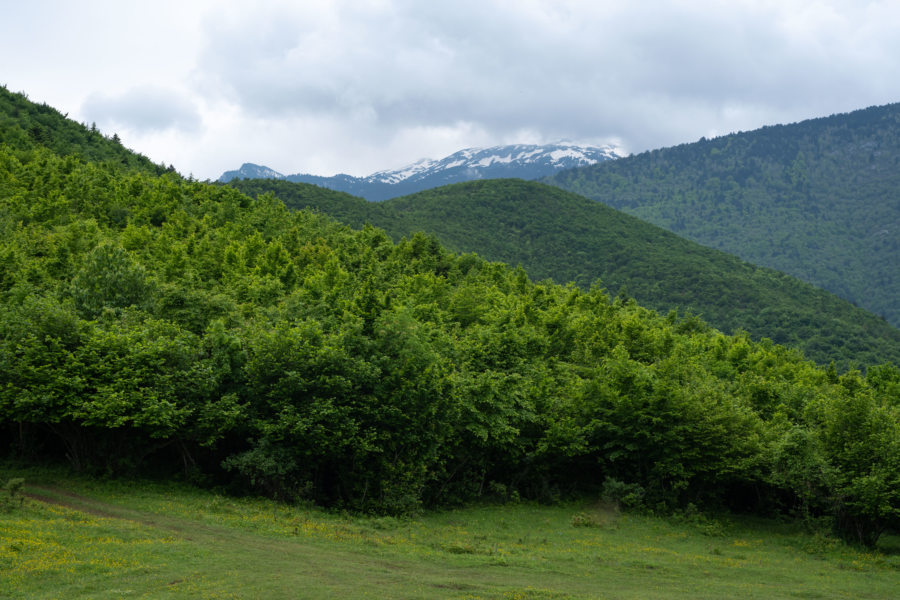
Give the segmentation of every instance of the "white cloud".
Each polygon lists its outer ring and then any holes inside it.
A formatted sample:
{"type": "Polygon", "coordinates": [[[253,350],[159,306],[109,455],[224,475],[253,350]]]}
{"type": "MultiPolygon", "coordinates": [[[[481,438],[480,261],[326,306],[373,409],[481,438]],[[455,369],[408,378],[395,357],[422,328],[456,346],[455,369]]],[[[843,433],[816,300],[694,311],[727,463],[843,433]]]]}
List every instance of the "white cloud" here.
{"type": "Polygon", "coordinates": [[[201,127],[201,117],[194,103],[185,95],[173,90],[151,86],[138,86],[118,95],[111,96],[101,93],[91,93],[80,110],[87,120],[100,123],[102,128],[122,128],[139,133],[146,133],[175,129],[187,133],[196,133],[201,127]]]}
{"type": "Polygon", "coordinates": [[[349,173],[361,175],[472,146],[521,141],[549,141],[561,138],[598,142],[615,140],[632,151],[691,141],[705,136],[835,113],[900,100],[900,42],[893,29],[900,20],[900,5],[894,2],[735,0],[617,2],[590,0],[459,0],[452,2],[334,0],[330,2],[167,2],[140,4],[96,0],[76,4],[40,0],[12,5],[0,27],[0,54],[8,84],[77,117],[115,125],[131,148],[205,179],[250,160],[284,172],[349,173]]]}

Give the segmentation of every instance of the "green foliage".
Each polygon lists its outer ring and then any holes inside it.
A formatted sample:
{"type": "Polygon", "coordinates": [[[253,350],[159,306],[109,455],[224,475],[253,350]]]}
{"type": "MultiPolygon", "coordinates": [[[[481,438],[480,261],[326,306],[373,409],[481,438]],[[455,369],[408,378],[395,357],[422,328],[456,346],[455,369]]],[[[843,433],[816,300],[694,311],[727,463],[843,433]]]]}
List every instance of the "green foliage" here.
{"type": "Polygon", "coordinates": [[[566,282],[573,281],[585,290],[598,281],[608,290],[631,294],[640,304],[665,313],[675,310],[685,329],[696,314],[723,332],[747,331],[756,338],[768,338],[777,343],[801,349],[806,356],[824,365],[834,360],[841,369],[900,361],[900,331],[880,319],[822,290],[773,270],[757,267],[716,250],[703,247],[603,205],[538,183],[513,180],[480,181],[447,186],[377,204],[314,186],[273,180],[242,180],[229,184],[253,196],[271,191],[291,208],[314,208],[357,228],[368,222],[384,228],[397,239],[417,231],[427,231],[449,247],[462,252],[475,252],[486,258],[524,267],[531,277],[566,282]]]}
{"type": "Polygon", "coordinates": [[[641,507],[644,503],[645,490],[638,484],[623,482],[611,477],[607,477],[603,484],[601,498],[601,500],[614,506],[629,509],[633,509],[641,507]]]}
{"type": "Polygon", "coordinates": [[[900,431],[900,420],[896,408],[874,399],[863,387],[858,374],[851,373],[842,377],[836,397],[832,401],[820,404],[814,403],[809,408],[819,426],[819,435],[824,453],[832,469],[830,485],[830,497],[835,506],[839,531],[847,538],[868,546],[873,545],[886,528],[900,523],[900,431]]]}
{"type": "Polygon", "coordinates": [[[0,491],[0,512],[9,512],[22,507],[24,500],[23,494],[25,478],[11,478],[5,482],[0,491]]]}
{"type": "Polygon", "coordinates": [[[76,273],[72,280],[72,296],[76,309],[81,316],[87,319],[96,319],[104,309],[122,309],[139,305],[147,299],[152,297],[143,269],[132,261],[129,255],[121,248],[106,246],[97,246],[86,258],[84,266],[76,273]]]}
{"type": "Polygon", "coordinates": [[[611,493],[612,481],[627,482],[618,499],[666,511],[687,507],[732,507],[769,513],[801,505],[814,518],[830,518],[844,537],[869,545],[900,521],[900,438],[895,367],[883,366],[866,375],[820,368],[799,353],[744,334],[725,336],[698,320],[659,315],[621,294],[613,299],[601,289],[531,282],[524,270],[447,251],[435,238],[419,233],[394,244],[384,232],[369,226],[357,231],[312,211],[291,211],[268,193],[252,199],[233,189],[58,156],[44,147],[22,153],[0,144],[0,256],[5,257],[0,274],[0,424],[8,455],[66,460],[77,470],[106,473],[160,472],[213,480],[229,489],[376,513],[403,514],[420,508],[495,498],[556,500],[575,495],[611,493]]]}
{"type": "Polygon", "coordinates": [[[45,104],[37,104],[30,101],[24,93],[12,93],[4,86],[0,86],[0,140],[17,150],[20,157],[27,157],[30,152],[41,147],[45,147],[62,156],[71,155],[79,156],[87,160],[108,162],[145,172],[158,174],[175,171],[171,166],[155,165],[147,158],[123,147],[115,134],[108,137],[100,133],[94,125],[90,127],[72,121],[55,109],[45,104]]]}
{"type": "Polygon", "coordinates": [[[900,245],[896,231],[900,216],[900,103],[791,124],[729,135],[562,172],[546,179],[550,183],[627,212],[704,245],[737,255],[753,263],[782,271],[835,293],[900,328],[900,245]]]}

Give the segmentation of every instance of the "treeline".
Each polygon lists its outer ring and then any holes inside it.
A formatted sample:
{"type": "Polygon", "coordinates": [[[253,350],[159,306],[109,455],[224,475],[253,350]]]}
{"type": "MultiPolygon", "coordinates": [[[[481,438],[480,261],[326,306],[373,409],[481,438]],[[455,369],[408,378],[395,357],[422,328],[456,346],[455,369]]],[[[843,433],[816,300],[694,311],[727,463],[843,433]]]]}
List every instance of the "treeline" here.
{"type": "Polygon", "coordinates": [[[98,130],[95,124],[89,125],[76,123],[48,104],[31,102],[26,95],[9,91],[5,85],[0,85],[0,140],[21,155],[37,148],[47,148],[62,156],[76,156],[93,162],[109,162],[131,170],[139,170],[154,174],[174,173],[174,167],[154,164],[150,159],[124,147],[116,134],[107,136],[98,130]]]}
{"type": "Polygon", "coordinates": [[[751,262],[787,273],[837,294],[900,328],[900,125],[900,103],[781,126],[774,126],[644,153],[626,158],[562,172],[545,181],[627,212],[704,245],[729,252],[751,262]]]}
{"type": "Polygon", "coordinates": [[[377,203],[314,186],[280,181],[259,179],[231,181],[230,185],[254,197],[270,191],[292,208],[314,208],[356,228],[368,222],[384,229],[396,240],[420,230],[434,235],[446,246],[459,252],[474,252],[485,258],[523,267],[536,280],[552,279],[561,283],[572,281],[586,291],[599,280],[614,296],[622,293],[637,300],[639,304],[664,313],[674,309],[683,314],[694,314],[726,334],[745,330],[754,339],[766,338],[802,350],[807,357],[825,366],[833,361],[840,371],[886,362],[900,363],[900,331],[882,319],[820,289],[779,272],[746,263],[738,258],[697,244],[604,205],[546,185],[518,180],[488,180],[451,185],[377,203]]]}
{"type": "Polygon", "coordinates": [[[663,316],[600,290],[531,282],[524,271],[447,251],[433,238],[417,234],[394,244],[383,231],[369,227],[356,231],[309,211],[292,212],[268,194],[252,199],[233,189],[120,169],[36,149],[23,155],[0,145],[0,424],[7,456],[65,458],[76,469],[118,473],[177,470],[241,491],[383,513],[515,495],[544,500],[614,488],[655,511],[694,505],[829,517],[846,538],[873,545],[884,528],[900,525],[900,369],[889,365],[845,373],[817,367],[786,347],[718,333],[694,318],[663,316]]]}

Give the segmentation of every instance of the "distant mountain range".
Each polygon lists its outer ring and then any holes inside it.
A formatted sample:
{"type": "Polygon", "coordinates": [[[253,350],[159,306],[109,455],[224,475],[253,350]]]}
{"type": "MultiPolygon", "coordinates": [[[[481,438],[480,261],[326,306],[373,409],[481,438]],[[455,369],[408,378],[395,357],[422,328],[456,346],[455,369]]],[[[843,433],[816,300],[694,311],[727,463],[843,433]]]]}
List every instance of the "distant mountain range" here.
{"type": "Polygon", "coordinates": [[[900,102],[786,125],[778,125],[643,153],[600,164],[559,172],[544,181],[629,213],[699,243],[731,253],[752,263],[780,270],[825,289],[885,318],[896,327],[900,327],[900,102]]]}
{"type": "Polygon", "coordinates": [[[611,146],[588,146],[562,142],[548,145],[515,145],[499,146],[483,149],[474,148],[462,150],[440,160],[424,159],[399,169],[380,171],[365,177],[356,177],[344,174],[327,177],[305,174],[284,175],[267,167],[245,162],[240,169],[226,172],[217,180],[224,183],[236,179],[281,179],[297,183],[308,183],[347,193],[373,201],[379,201],[449,184],[481,179],[509,178],[536,179],[549,176],[561,170],[587,166],[624,156],[624,152],[611,146]]]}

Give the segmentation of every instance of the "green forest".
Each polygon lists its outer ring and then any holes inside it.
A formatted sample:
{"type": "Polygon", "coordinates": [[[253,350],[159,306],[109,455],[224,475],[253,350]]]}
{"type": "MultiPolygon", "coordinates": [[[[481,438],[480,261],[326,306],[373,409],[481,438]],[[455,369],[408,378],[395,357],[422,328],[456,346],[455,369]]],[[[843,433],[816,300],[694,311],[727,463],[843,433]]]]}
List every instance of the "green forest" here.
{"type": "Polygon", "coordinates": [[[786,125],[778,125],[648,152],[588,167],[561,172],[547,182],[617,208],[702,244],[729,252],[753,263],[788,273],[840,296],[900,327],[900,130],[900,103],[786,125]]]}
{"type": "Polygon", "coordinates": [[[421,508],[526,498],[547,502],[601,492],[627,506],[657,512],[694,507],[828,520],[845,539],[871,547],[884,531],[900,527],[900,369],[889,363],[843,372],[806,360],[800,351],[742,334],[724,335],[695,317],[656,313],[624,295],[612,297],[601,288],[533,281],[524,270],[445,249],[435,237],[416,232],[395,243],[383,230],[370,226],[355,229],[317,212],[289,209],[271,194],[250,197],[233,188],[192,181],[140,160],[118,158],[118,144],[43,108],[26,106],[16,119],[47,113],[41,137],[4,137],[0,149],[0,425],[6,458],[66,462],[75,470],[96,474],[178,476],[231,491],[373,513],[401,514],[421,508]],[[80,134],[57,145],[45,139],[74,126],[80,134]]]}
{"type": "Polygon", "coordinates": [[[900,331],[887,322],[827,292],[779,272],[749,264],[723,252],[707,248],[604,205],[540,183],[517,180],[488,180],[445,186],[406,197],[375,203],[315,186],[267,179],[234,180],[228,184],[254,197],[269,191],[291,208],[317,210],[357,228],[369,223],[383,228],[396,240],[420,230],[434,235],[448,248],[523,267],[532,279],[573,282],[586,291],[598,282],[612,294],[634,297],[640,305],[665,313],[675,309],[682,316],[695,315],[726,334],[745,330],[755,339],[768,338],[780,344],[801,349],[808,358],[825,365],[834,361],[839,370],[890,361],[900,365],[900,331]]]}

